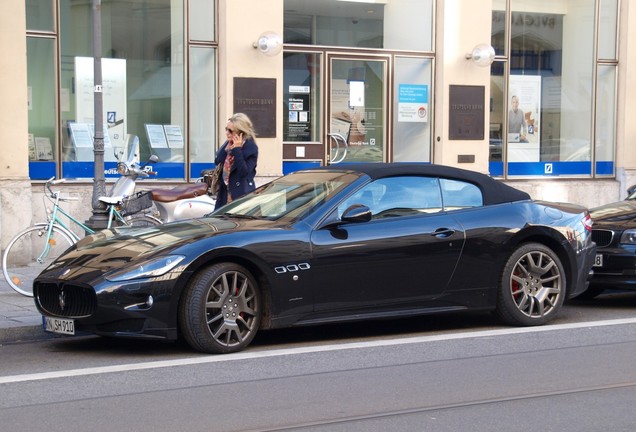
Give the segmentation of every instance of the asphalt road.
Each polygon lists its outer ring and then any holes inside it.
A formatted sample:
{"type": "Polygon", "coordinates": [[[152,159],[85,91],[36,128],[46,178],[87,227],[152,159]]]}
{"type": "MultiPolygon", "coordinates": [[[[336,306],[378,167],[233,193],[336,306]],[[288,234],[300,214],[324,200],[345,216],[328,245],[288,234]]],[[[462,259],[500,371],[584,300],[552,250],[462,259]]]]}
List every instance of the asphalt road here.
{"type": "Polygon", "coordinates": [[[34,430],[59,431],[264,431],[287,430],[310,431],[585,431],[635,431],[636,368],[632,365],[636,350],[636,294],[607,295],[593,302],[575,302],[567,305],[555,324],[537,328],[514,328],[503,326],[486,314],[444,315],[415,319],[273,331],[261,334],[249,349],[237,354],[214,356],[198,354],[178,344],[110,340],[96,337],[49,340],[0,346],[0,427],[3,431],[34,430]]]}

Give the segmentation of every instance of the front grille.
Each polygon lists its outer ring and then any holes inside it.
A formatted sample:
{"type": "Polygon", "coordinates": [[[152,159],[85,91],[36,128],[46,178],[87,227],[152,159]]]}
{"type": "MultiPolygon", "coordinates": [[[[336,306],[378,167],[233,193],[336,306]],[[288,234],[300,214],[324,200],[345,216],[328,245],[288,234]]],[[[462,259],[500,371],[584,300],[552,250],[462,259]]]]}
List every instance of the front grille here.
{"type": "Polygon", "coordinates": [[[92,315],[95,311],[97,307],[97,300],[95,292],[92,288],[62,283],[58,284],[54,283],[36,283],[34,286],[34,293],[39,305],[44,312],[53,316],[76,318],[84,317],[92,315]]]}
{"type": "Polygon", "coordinates": [[[612,240],[613,240],[614,232],[610,230],[598,229],[592,229],[592,240],[596,243],[597,247],[605,247],[611,244],[612,240]]]}

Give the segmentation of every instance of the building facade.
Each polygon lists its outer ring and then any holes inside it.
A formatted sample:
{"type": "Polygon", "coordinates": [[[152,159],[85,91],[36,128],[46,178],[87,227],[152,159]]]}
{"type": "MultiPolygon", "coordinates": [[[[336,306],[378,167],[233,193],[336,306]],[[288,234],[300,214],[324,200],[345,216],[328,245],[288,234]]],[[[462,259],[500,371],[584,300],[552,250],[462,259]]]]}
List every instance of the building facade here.
{"type": "Polygon", "coordinates": [[[95,172],[103,170],[107,185],[116,179],[116,155],[125,152],[129,135],[139,136],[141,159],[158,154],[157,177],[138,184],[138,188],[195,181],[202,169],[213,167],[214,153],[223,142],[225,121],[233,112],[246,112],[255,123],[259,148],[258,183],[304,167],[352,162],[419,162],[445,164],[487,173],[530,193],[534,198],[578,203],[591,207],[624,198],[626,188],[636,182],[636,153],[631,150],[636,124],[628,119],[636,98],[636,7],[624,0],[54,0],[6,0],[0,18],[2,92],[0,142],[0,243],[4,247],[16,231],[45,218],[43,183],[52,176],[68,180],[60,188],[79,199],[67,205],[81,220],[90,218],[95,172]],[[96,165],[93,151],[95,94],[103,100],[104,166],[96,165]],[[101,74],[95,75],[95,65],[101,64],[101,74]]]}

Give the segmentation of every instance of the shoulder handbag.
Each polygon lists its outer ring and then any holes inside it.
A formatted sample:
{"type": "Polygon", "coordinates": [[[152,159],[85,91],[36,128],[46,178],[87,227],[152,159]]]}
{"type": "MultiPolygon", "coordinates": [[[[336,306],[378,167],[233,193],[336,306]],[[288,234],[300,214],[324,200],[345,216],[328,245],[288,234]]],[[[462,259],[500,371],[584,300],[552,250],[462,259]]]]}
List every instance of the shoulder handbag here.
{"type": "Polygon", "coordinates": [[[219,183],[221,180],[223,165],[219,164],[212,170],[206,170],[203,175],[204,179],[208,186],[208,193],[214,196],[218,194],[219,188],[219,183]]]}

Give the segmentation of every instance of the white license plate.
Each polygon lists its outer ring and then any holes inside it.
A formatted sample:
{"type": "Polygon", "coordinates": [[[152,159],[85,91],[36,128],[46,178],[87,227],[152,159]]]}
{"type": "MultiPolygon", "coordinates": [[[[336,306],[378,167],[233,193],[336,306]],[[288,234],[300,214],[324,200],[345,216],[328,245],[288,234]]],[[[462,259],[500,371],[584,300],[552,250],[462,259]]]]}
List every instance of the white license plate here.
{"type": "Polygon", "coordinates": [[[595,259],[593,266],[594,267],[602,267],[603,265],[603,255],[601,254],[596,254],[595,259]]]}
{"type": "Polygon", "coordinates": [[[43,316],[43,323],[45,331],[53,333],[71,335],[75,335],[74,320],[70,319],[56,318],[45,316],[43,316]]]}

